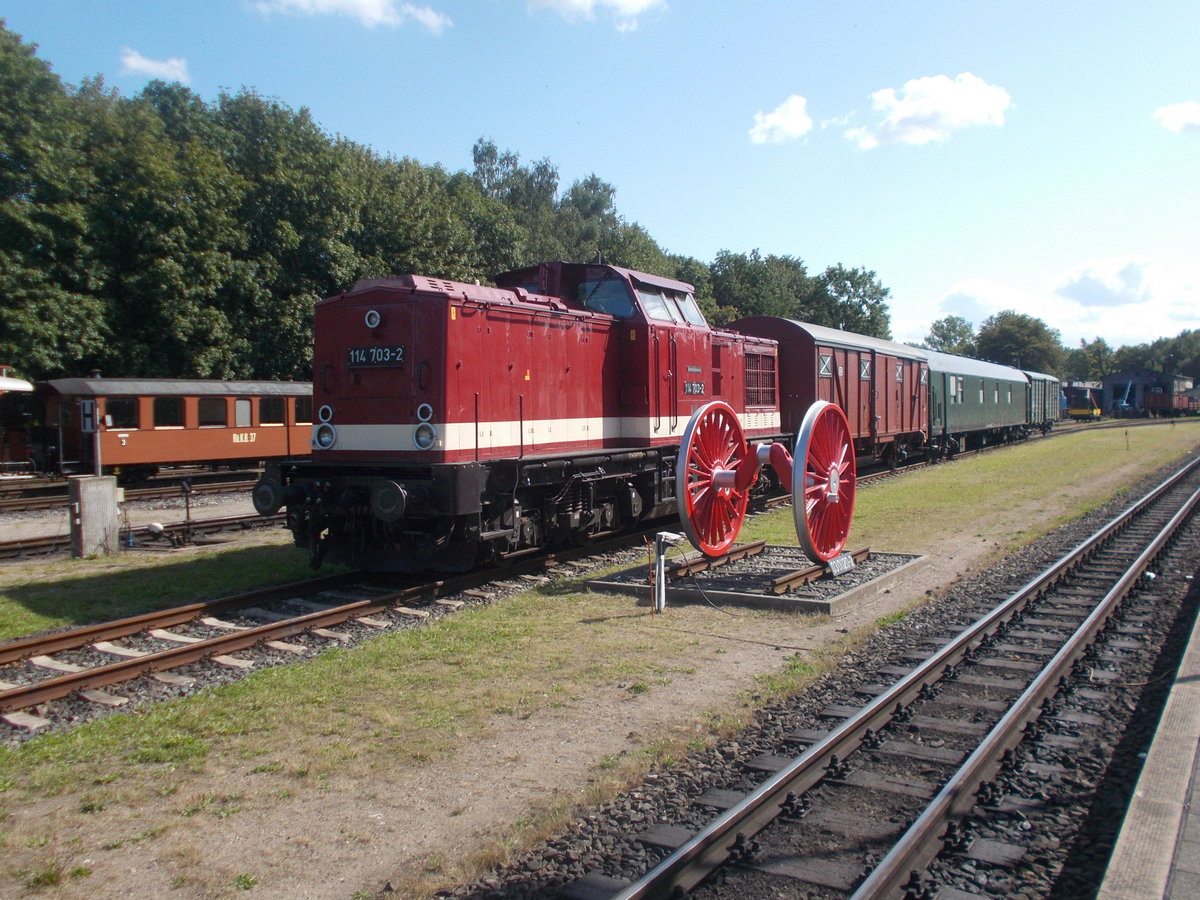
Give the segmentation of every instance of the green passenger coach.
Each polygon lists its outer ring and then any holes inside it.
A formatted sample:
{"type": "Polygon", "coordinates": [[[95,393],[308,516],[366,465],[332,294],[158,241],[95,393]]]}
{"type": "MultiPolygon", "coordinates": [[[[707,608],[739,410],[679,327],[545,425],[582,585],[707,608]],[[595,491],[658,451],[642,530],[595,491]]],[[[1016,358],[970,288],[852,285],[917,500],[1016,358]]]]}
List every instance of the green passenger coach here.
{"type": "Polygon", "coordinates": [[[930,382],[930,425],[929,446],[933,452],[948,456],[959,451],[1016,439],[1027,435],[1027,416],[1030,409],[1030,381],[1021,370],[997,364],[926,350],[929,362],[930,382]]]}

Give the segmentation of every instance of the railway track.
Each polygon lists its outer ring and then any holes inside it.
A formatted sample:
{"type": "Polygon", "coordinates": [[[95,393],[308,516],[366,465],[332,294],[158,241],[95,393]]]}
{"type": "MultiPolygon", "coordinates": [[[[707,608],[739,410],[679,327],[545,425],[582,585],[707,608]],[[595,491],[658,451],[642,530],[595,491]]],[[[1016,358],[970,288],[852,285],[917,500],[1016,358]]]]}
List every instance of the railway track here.
{"type": "MultiPolygon", "coordinates": [[[[637,881],[621,887],[599,871],[567,890],[566,896],[615,898],[765,896],[933,897],[936,890],[919,876],[943,851],[964,856],[973,850],[958,828],[977,804],[998,804],[993,791],[982,801],[976,794],[993,781],[1038,720],[1046,704],[1081,674],[1088,654],[1119,658],[1137,624],[1112,629],[1126,599],[1200,501],[1200,473],[1195,462],[939,647],[917,649],[904,667],[883,672],[897,677],[893,683],[871,687],[875,697],[864,704],[848,703],[823,710],[824,727],[799,729],[786,742],[804,749],[761,757],[754,765],[766,776],[752,791],[709,791],[696,804],[721,812],[699,831],[665,822],[642,831],[640,843],[668,854],[637,881]]],[[[977,841],[976,858],[998,864],[1019,860],[1023,849],[1010,843],[977,841]]],[[[1120,674],[1095,674],[1088,684],[1120,680],[1120,674]]],[[[1087,726],[1087,715],[1075,714],[1076,725],[1087,726]]]]}
{"type": "Polygon", "coordinates": [[[559,566],[592,565],[579,561],[600,554],[626,551],[653,532],[602,540],[585,547],[510,563],[501,570],[480,571],[437,581],[416,575],[399,582],[396,574],[344,573],[8,642],[0,644],[0,720],[9,727],[9,739],[36,733],[54,725],[69,726],[137,700],[168,699],[205,684],[226,681],[257,668],[295,661],[329,646],[343,645],[388,629],[414,627],[433,617],[454,612],[471,603],[485,603],[545,580],[544,572],[559,566]],[[107,691],[129,685],[129,693],[107,691]]]}
{"type": "MultiPolygon", "coordinates": [[[[186,689],[201,681],[222,680],[204,676],[200,669],[211,666],[238,673],[308,655],[326,646],[351,642],[352,634],[334,628],[348,625],[370,633],[405,619],[423,620],[443,588],[443,583],[384,588],[382,579],[351,573],[251,592],[0,644],[0,719],[12,727],[32,734],[58,722],[72,723],[82,718],[76,706],[94,704],[98,710],[126,705],[134,694],[145,700],[151,685],[129,686],[138,679],[149,679],[168,689],[186,689]]],[[[470,584],[465,582],[444,587],[466,589],[470,584]]]]}
{"type": "MultiPolygon", "coordinates": [[[[163,525],[161,533],[146,526],[120,530],[124,547],[163,548],[176,547],[194,540],[219,534],[251,530],[279,525],[284,517],[280,514],[266,517],[256,515],[217,517],[163,525]]],[[[38,536],[0,541],[0,560],[44,556],[68,552],[72,546],[69,536],[59,534],[38,536]]]]}
{"type": "MultiPolygon", "coordinates": [[[[21,512],[53,509],[63,507],[68,503],[68,493],[62,480],[40,480],[35,483],[15,483],[7,485],[0,491],[0,512],[21,512]]],[[[256,482],[240,476],[234,479],[223,479],[200,481],[176,478],[165,484],[124,488],[125,502],[162,499],[180,496],[183,481],[188,480],[192,495],[249,491],[256,482]]]]}

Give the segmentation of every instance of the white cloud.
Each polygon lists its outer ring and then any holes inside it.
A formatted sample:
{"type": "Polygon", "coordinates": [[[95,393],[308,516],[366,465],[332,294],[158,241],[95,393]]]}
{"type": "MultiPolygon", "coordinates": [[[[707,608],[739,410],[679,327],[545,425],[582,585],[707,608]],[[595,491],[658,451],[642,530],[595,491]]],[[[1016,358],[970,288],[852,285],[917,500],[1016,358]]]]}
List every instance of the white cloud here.
{"type": "Polygon", "coordinates": [[[188,84],[190,80],[186,60],[176,57],[160,60],[151,59],[126,46],[121,53],[122,74],[147,76],[152,78],[188,84]]]}
{"type": "Polygon", "coordinates": [[[1126,306],[1150,300],[1152,267],[1148,260],[1128,258],[1091,262],[1063,276],[1055,290],[1060,296],[1076,302],[1085,308],[1126,306]]]}
{"type": "Polygon", "coordinates": [[[755,122],[749,133],[751,141],[756,144],[771,143],[779,143],[800,138],[809,132],[813,126],[813,121],[807,112],[807,99],[800,95],[791,95],[783,103],[770,113],[756,112],[755,122]]]}
{"type": "Polygon", "coordinates": [[[666,0],[528,0],[529,9],[548,9],[558,13],[568,21],[589,20],[593,19],[597,10],[605,11],[615,17],[617,30],[626,31],[636,30],[638,23],[638,17],[653,10],[666,7],[666,0]]]}
{"type": "Polygon", "coordinates": [[[848,129],[845,136],[857,142],[861,149],[871,149],[882,145],[898,143],[920,144],[947,139],[953,132],[975,125],[1003,125],[1005,112],[1011,104],[1011,97],[1003,88],[990,84],[970,73],[961,73],[952,79],[944,75],[919,78],[908,81],[901,89],[887,88],[875,92],[871,96],[875,110],[885,116],[875,127],[848,129]]]}
{"type": "Polygon", "coordinates": [[[419,6],[395,0],[260,0],[256,7],[266,13],[278,12],[288,14],[325,15],[342,15],[357,19],[364,27],[373,28],[380,25],[389,26],[400,26],[411,19],[433,34],[438,35],[453,24],[449,17],[427,6],[419,6]]]}
{"type": "Polygon", "coordinates": [[[1192,101],[1163,106],[1154,112],[1153,118],[1157,119],[1164,128],[1175,133],[1200,133],[1200,102],[1192,101]]]}

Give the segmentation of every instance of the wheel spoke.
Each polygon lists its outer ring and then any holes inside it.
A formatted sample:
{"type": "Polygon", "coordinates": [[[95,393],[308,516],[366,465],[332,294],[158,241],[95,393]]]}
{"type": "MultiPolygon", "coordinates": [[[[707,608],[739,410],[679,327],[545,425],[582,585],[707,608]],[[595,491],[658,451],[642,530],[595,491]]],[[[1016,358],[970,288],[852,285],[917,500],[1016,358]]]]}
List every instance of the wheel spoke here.
{"type": "MultiPolygon", "coordinates": [[[[697,410],[685,429],[677,474],[677,494],[681,497],[680,516],[683,529],[695,547],[710,556],[722,555],[735,540],[744,518],[750,491],[727,486],[718,486],[717,473],[734,471],[746,461],[748,454],[740,423],[731,407],[721,401],[715,401],[697,410]]],[[[727,478],[719,483],[727,485],[727,478]]]]}
{"type": "Polygon", "coordinates": [[[803,473],[802,487],[794,505],[797,530],[803,550],[816,561],[828,561],[841,552],[849,532],[853,511],[856,477],[853,444],[845,417],[841,410],[832,404],[822,401],[813,405],[806,415],[799,434],[795,456],[798,476],[803,473]]]}

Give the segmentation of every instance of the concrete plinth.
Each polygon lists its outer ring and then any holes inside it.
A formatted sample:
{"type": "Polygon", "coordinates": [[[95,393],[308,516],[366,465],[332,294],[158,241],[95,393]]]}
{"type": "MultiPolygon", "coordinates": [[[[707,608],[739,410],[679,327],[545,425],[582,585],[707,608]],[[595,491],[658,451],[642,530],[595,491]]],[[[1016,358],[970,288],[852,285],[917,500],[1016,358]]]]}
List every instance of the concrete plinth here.
{"type": "Polygon", "coordinates": [[[69,478],[69,507],[71,515],[71,540],[73,557],[108,555],[119,551],[119,534],[116,478],[111,476],[78,476],[69,478]]]}

